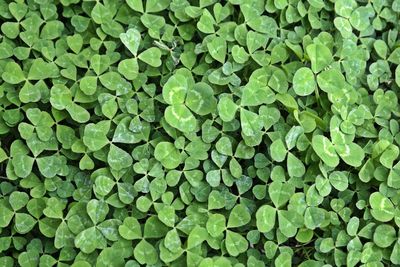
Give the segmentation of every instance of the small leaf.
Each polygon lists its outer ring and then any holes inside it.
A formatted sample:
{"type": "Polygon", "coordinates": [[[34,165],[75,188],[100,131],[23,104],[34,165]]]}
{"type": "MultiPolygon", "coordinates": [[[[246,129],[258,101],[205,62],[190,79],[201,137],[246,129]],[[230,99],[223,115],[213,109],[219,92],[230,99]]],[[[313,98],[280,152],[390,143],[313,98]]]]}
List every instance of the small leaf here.
{"type": "Polygon", "coordinates": [[[137,56],[137,52],[141,41],[141,35],[139,31],[131,28],[125,33],[121,33],[120,36],[119,35],[121,41],[135,57],[137,56]]]}
{"type": "Polygon", "coordinates": [[[177,104],[172,106],[168,106],[166,110],[165,111],[165,118],[168,123],[169,124],[173,127],[181,131],[186,133],[189,132],[193,132],[196,128],[197,122],[194,116],[191,112],[185,105],[181,104],[177,104]]]}
{"type": "Polygon", "coordinates": [[[181,161],[179,152],[172,143],[166,142],[161,142],[159,143],[158,143],[155,149],[154,154],[156,159],[161,162],[162,165],[166,168],[170,169],[174,169],[180,165],[181,161]]]}
{"type": "Polygon", "coordinates": [[[147,64],[153,67],[157,67],[161,66],[162,63],[161,58],[161,50],[155,47],[152,47],[139,54],[138,58],[147,64]]]}
{"type": "Polygon", "coordinates": [[[228,252],[231,256],[235,257],[244,252],[247,251],[248,247],[248,243],[246,239],[241,235],[235,232],[228,230],[227,231],[225,245],[228,252]]]}
{"type": "Polygon", "coordinates": [[[332,59],[332,54],[328,47],[322,44],[311,44],[306,47],[306,49],[307,53],[311,61],[311,68],[314,73],[317,73],[321,71],[331,63],[333,58],[332,59]]]}
{"type": "Polygon", "coordinates": [[[231,228],[238,227],[245,225],[249,222],[250,222],[251,217],[250,214],[247,209],[243,204],[238,204],[240,205],[237,205],[231,210],[228,221],[228,225],[227,226],[231,228]]]}
{"type": "Polygon", "coordinates": [[[331,167],[336,167],[339,163],[339,158],[335,150],[335,148],[329,139],[324,136],[320,135],[314,135],[312,139],[312,146],[314,150],[317,154],[322,160],[325,164],[331,167]]]}
{"type": "Polygon", "coordinates": [[[256,220],[257,228],[260,232],[265,233],[269,232],[270,231],[274,228],[275,224],[276,216],[276,209],[268,205],[263,205],[257,210],[256,215],[256,220]]]}
{"type": "Polygon", "coordinates": [[[210,54],[214,59],[223,64],[225,61],[227,47],[227,43],[226,42],[223,38],[219,37],[214,37],[207,45],[208,50],[210,54]]]}
{"type": "Polygon", "coordinates": [[[112,168],[116,170],[121,170],[132,166],[133,160],[131,156],[124,150],[112,144],[111,143],[109,152],[107,157],[107,161],[111,168],[112,168]]]}
{"type": "Polygon", "coordinates": [[[314,76],[313,72],[309,68],[303,67],[299,69],[298,69],[295,74],[293,78],[293,88],[297,95],[302,96],[306,96],[311,94],[315,91],[317,87],[314,76]]]}

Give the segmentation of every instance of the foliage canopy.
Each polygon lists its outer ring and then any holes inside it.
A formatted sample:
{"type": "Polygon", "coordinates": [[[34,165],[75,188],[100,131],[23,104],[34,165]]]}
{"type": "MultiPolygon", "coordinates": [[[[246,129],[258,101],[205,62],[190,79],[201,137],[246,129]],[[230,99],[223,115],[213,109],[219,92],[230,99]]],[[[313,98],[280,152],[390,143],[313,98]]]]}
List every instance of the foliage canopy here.
{"type": "Polygon", "coordinates": [[[0,0],[0,266],[71,266],[75,267],[104,266],[198,266],[203,267],[280,266],[400,266],[400,170],[399,155],[400,135],[398,98],[400,82],[399,0],[124,0],[0,0]]]}

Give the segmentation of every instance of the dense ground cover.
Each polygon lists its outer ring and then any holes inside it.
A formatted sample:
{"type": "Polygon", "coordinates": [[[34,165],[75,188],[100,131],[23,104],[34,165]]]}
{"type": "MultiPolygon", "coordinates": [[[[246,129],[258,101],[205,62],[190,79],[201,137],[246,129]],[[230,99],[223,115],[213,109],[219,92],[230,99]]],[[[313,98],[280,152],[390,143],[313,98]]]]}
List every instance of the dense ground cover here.
{"type": "Polygon", "coordinates": [[[398,99],[400,81],[399,0],[190,0],[102,0],[92,1],[70,0],[0,0],[0,266],[179,266],[223,267],[258,266],[400,266],[400,217],[399,110],[398,99]]]}

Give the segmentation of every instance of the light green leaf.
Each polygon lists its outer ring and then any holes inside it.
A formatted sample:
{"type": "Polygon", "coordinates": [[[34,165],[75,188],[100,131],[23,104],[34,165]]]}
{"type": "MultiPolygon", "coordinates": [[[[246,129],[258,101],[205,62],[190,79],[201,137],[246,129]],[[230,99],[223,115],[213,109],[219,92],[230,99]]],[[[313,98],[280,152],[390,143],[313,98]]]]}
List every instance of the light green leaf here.
{"type": "Polygon", "coordinates": [[[100,200],[100,201],[96,199],[91,199],[87,204],[86,209],[88,214],[92,221],[95,225],[105,220],[109,210],[108,204],[105,202],[100,200]]]}
{"type": "Polygon", "coordinates": [[[221,98],[220,99],[217,106],[219,115],[223,121],[224,121],[228,122],[233,120],[237,111],[238,107],[232,100],[232,99],[226,96],[221,98]]]}
{"type": "Polygon", "coordinates": [[[313,72],[309,68],[305,67],[301,67],[303,68],[298,69],[295,74],[293,78],[293,88],[297,95],[302,96],[306,96],[311,94],[315,91],[317,87],[313,72]]]}
{"type": "Polygon", "coordinates": [[[214,59],[223,64],[225,61],[226,53],[227,49],[227,45],[226,40],[221,37],[216,37],[212,38],[211,42],[207,43],[207,47],[210,54],[214,59]]]}
{"type": "Polygon", "coordinates": [[[173,127],[183,132],[192,132],[196,129],[197,123],[196,119],[189,109],[184,105],[182,104],[175,104],[177,105],[168,106],[165,111],[164,115],[167,122],[173,127]]]}
{"type": "Polygon", "coordinates": [[[162,91],[163,97],[166,102],[171,105],[177,104],[181,104],[185,102],[187,92],[189,88],[189,83],[187,79],[184,75],[178,73],[173,75],[172,75],[165,84],[162,91]]]}
{"type": "Polygon", "coordinates": [[[276,209],[269,205],[263,205],[257,210],[256,215],[256,222],[257,228],[260,232],[265,233],[269,232],[270,231],[274,228],[276,219],[276,209]]]}
{"type": "Polygon", "coordinates": [[[283,142],[279,137],[278,139],[273,142],[270,147],[270,151],[271,157],[272,159],[278,162],[283,162],[286,157],[286,155],[288,152],[283,142]]]}
{"type": "Polygon", "coordinates": [[[174,169],[180,165],[181,163],[181,157],[179,152],[172,143],[168,142],[161,142],[157,144],[157,145],[154,152],[154,155],[157,160],[160,161],[163,166],[168,169],[174,169]]]}
{"type": "Polygon", "coordinates": [[[94,226],[84,230],[81,232],[76,236],[74,241],[76,248],[80,249],[83,252],[88,254],[91,253],[97,249],[104,249],[106,246],[106,240],[98,229],[94,226]]]}
{"type": "Polygon", "coordinates": [[[99,150],[109,143],[107,136],[106,136],[110,128],[110,122],[108,121],[101,121],[95,124],[93,123],[90,123],[85,126],[83,138],[83,142],[91,151],[95,151],[99,150]]]}
{"type": "Polygon", "coordinates": [[[139,54],[138,58],[140,59],[140,60],[153,67],[157,67],[161,66],[162,63],[161,58],[161,51],[160,49],[155,47],[152,47],[139,54]]]}
{"type": "Polygon", "coordinates": [[[246,207],[242,204],[238,204],[231,210],[228,221],[228,227],[231,228],[239,227],[245,225],[250,222],[251,217],[249,212],[246,207]]]}
{"type": "Polygon", "coordinates": [[[131,155],[124,150],[112,144],[111,143],[109,152],[107,157],[107,161],[111,168],[115,169],[116,170],[121,170],[125,168],[131,167],[133,162],[131,155]]]}
{"type": "Polygon", "coordinates": [[[26,155],[20,154],[17,155],[12,158],[12,163],[14,167],[14,171],[17,176],[23,178],[27,177],[32,171],[33,164],[35,160],[31,157],[26,155]]]}
{"type": "Polygon", "coordinates": [[[339,158],[335,150],[335,148],[329,139],[324,136],[320,135],[314,135],[312,139],[312,146],[317,155],[320,157],[325,164],[331,167],[336,167],[339,163],[339,158]]]}
{"type": "Polygon", "coordinates": [[[25,76],[24,73],[21,68],[17,63],[10,61],[5,66],[4,72],[2,74],[2,76],[1,76],[4,81],[11,84],[16,84],[20,83],[25,80],[25,76]]]}
{"type": "Polygon", "coordinates": [[[302,161],[300,160],[295,156],[291,153],[288,153],[287,163],[287,167],[288,173],[290,177],[302,177],[305,173],[305,167],[302,161]]]}
{"type": "Polygon", "coordinates": [[[140,264],[144,264],[151,265],[156,264],[158,260],[158,256],[157,252],[153,246],[150,243],[143,239],[135,246],[133,253],[135,258],[140,264]]]}
{"type": "Polygon", "coordinates": [[[270,104],[274,102],[275,100],[275,95],[272,90],[268,87],[266,86],[262,86],[259,82],[251,81],[245,86],[244,85],[241,101],[241,105],[246,106],[258,106],[262,104],[270,104]]]}
{"type": "Polygon", "coordinates": [[[121,33],[120,36],[119,35],[121,41],[135,57],[137,56],[137,52],[141,41],[141,36],[140,32],[136,29],[131,28],[125,33],[121,33]]]}
{"type": "Polygon", "coordinates": [[[311,61],[311,68],[314,73],[317,73],[321,71],[331,63],[333,59],[332,54],[329,48],[322,44],[317,43],[319,44],[311,44],[306,47],[306,50],[309,57],[311,61]]]}
{"type": "Polygon", "coordinates": [[[349,143],[351,144],[347,144],[339,145],[335,146],[335,149],[339,155],[343,160],[345,162],[349,165],[354,167],[358,167],[362,165],[362,162],[365,156],[364,150],[358,145],[354,143],[349,143]]]}
{"type": "Polygon", "coordinates": [[[246,239],[241,235],[232,231],[228,230],[227,231],[225,245],[228,252],[231,256],[235,257],[244,252],[247,251],[248,247],[248,243],[246,239]]]}
{"type": "Polygon", "coordinates": [[[247,136],[254,136],[260,132],[263,126],[263,123],[259,115],[246,109],[242,108],[240,112],[240,118],[242,130],[243,134],[247,136]]]}
{"type": "Polygon", "coordinates": [[[214,96],[214,92],[211,86],[203,82],[195,83],[195,86],[187,91],[187,95],[185,103],[187,107],[197,114],[203,116],[216,111],[217,101],[214,96]]]}
{"type": "Polygon", "coordinates": [[[390,199],[383,195],[379,192],[375,192],[370,195],[369,200],[372,209],[371,211],[371,215],[377,220],[383,222],[387,222],[391,221],[394,217],[395,213],[395,209],[393,204],[390,200],[390,199]]]}
{"type": "Polygon", "coordinates": [[[208,219],[206,226],[206,228],[209,234],[213,237],[217,237],[221,235],[225,230],[226,226],[226,217],[220,214],[211,214],[208,219]]]}
{"type": "Polygon", "coordinates": [[[19,234],[25,234],[31,231],[36,224],[37,222],[37,220],[33,218],[30,214],[22,213],[16,213],[15,218],[15,228],[19,234]]]}
{"type": "Polygon", "coordinates": [[[141,239],[142,235],[141,227],[140,224],[136,218],[132,217],[126,217],[123,222],[123,224],[119,226],[118,231],[119,233],[123,238],[128,240],[141,239]]]}

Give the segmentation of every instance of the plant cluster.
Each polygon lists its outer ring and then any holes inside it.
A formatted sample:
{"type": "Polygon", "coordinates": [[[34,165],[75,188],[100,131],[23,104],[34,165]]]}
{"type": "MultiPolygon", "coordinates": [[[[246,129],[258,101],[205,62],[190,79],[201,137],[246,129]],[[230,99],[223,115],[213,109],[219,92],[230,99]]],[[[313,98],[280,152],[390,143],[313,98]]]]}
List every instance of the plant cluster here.
{"type": "Polygon", "coordinates": [[[399,29],[400,0],[197,0],[0,0],[0,266],[71,266],[75,267],[106,266],[192,266],[209,267],[274,266],[281,267],[358,266],[375,267],[400,265],[400,203],[399,122],[400,52],[399,29]]]}

